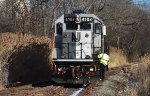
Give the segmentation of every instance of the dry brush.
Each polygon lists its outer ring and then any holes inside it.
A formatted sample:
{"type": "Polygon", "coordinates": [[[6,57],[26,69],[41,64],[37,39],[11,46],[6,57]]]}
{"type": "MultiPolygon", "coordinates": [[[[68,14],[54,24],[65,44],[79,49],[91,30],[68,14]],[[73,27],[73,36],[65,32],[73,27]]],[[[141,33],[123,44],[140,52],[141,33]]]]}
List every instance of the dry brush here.
{"type": "Polygon", "coordinates": [[[24,34],[22,34],[18,33],[14,34],[7,32],[8,33],[4,33],[0,34],[0,79],[0,85],[4,86],[18,82],[22,83],[26,83],[37,82],[35,81],[50,79],[50,69],[51,55],[53,47],[54,47],[53,41],[54,40],[47,37],[40,37],[24,34]]]}

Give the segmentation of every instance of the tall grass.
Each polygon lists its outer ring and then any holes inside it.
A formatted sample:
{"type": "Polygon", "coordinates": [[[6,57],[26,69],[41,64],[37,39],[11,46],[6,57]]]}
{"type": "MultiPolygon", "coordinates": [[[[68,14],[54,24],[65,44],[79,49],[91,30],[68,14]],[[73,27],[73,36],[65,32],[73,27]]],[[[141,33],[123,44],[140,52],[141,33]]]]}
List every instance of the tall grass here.
{"type": "Polygon", "coordinates": [[[130,92],[132,96],[150,96],[150,54],[145,54],[145,56],[141,57],[139,61],[140,61],[137,69],[136,70],[132,70],[131,74],[132,72],[131,79],[132,77],[131,81],[134,85],[131,89],[132,91],[130,92]]]}
{"type": "MultiPolygon", "coordinates": [[[[129,73],[125,73],[124,75],[126,74],[127,79],[128,78],[126,82],[120,81],[121,86],[124,85],[126,85],[123,88],[119,87],[119,92],[117,89],[116,92],[116,96],[119,96],[117,95],[122,96],[150,96],[150,54],[146,54],[138,60],[139,62],[137,64],[133,65],[130,71],[129,72],[129,73]]],[[[133,64],[132,62],[131,66],[133,64]]],[[[116,86],[118,86],[117,84],[116,86]]]]}
{"type": "MultiPolygon", "coordinates": [[[[39,44],[45,44],[49,45],[50,55],[51,56],[52,56],[52,50],[54,46],[54,40],[53,38],[51,39],[47,37],[43,36],[39,37],[27,34],[25,34],[17,33],[13,34],[9,32],[5,33],[0,34],[0,65],[2,65],[2,63],[6,63],[7,59],[6,57],[7,57],[12,54],[9,52],[13,52],[13,50],[14,50],[20,47],[20,46],[25,47],[29,45],[34,43],[39,44]]],[[[50,61],[51,63],[51,59],[52,57],[50,57],[50,61]]]]}
{"type": "MultiPolygon", "coordinates": [[[[17,33],[13,34],[13,33],[8,32],[6,33],[1,33],[0,36],[0,85],[6,85],[7,83],[7,75],[9,75],[9,67],[12,62],[16,62],[16,64],[21,64],[25,62],[27,60],[37,59],[39,58],[42,59],[42,55],[44,60],[49,60],[49,64],[51,64],[53,47],[54,47],[54,40],[53,38],[49,38],[45,36],[42,36],[40,37],[27,34],[23,34],[17,33]],[[19,55],[23,54],[23,51],[27,56],[19,57],[19,55]],[[33,55],[31,59],[27,59],[31,56],[28,55],[31,53],[33,55]],[[48,56],[43,54],[49,54],[49,58],[48,56]],[[18,60],[18,61],[9,61],[11,60],[18,60]],[[38,54],[38,57],[37,58],[33,56],[37,56],[38,54]],[[31,51],[30,53],[26,51],[31,51]],[[17,56],[17,57],[12,56],[14,55],[17,56]],[[49,53],[45,53],[48,52],[49,49],[49,53]],[[20,60],[19,61],[18,59],[22,59],[20,60]],[[19,58],[17,59],[14,58],[19,58]],[[48,45],[48,49],[47,47],[48,45]],[[41,58],[40,57],[41,54],[41,58]],[[41,51],[42,50],[44,51],[41,51]],[[18,53],[18,56],[17,55],[18,53]],[[45,57],[46,56],[48,57],[45,57]]],[[[29,64],[31,63],[28,60],[29,64]]],[[[42,64],[41,62],[38,64],[42,64]]],[[[38,69],[38,65],[36,65],[37,67],[38,69]]],[[[39,66],[40,68],[40,65],[39,66]]]]}
{"type": "Polygon", "coordinates": [[[126,56],[121,49],[116,49],[118,48],[111,47],[110,50],[110,58],[109,67],[112,68],[110,67],[115,67],[123,65],[126,65],[127,63],[127,57],[126,56]]]}
{"type": "Polygon", "coordinates": [[[0,56],[2,53],[9,52],[7,51],[15,49],[17,48],[21,46],[22,46],[24,47],[34,43],[39,44],[45,44],[49,45],[49,48],[50,50],[53,49],[54,45],[53,47],[53,38],[51,39],[47,37],[43,36],[39,37],[27,34],[23,34],[19,33],[14,34],[7,32],[9,33],[4,33],[0,34],[0,56]]]}

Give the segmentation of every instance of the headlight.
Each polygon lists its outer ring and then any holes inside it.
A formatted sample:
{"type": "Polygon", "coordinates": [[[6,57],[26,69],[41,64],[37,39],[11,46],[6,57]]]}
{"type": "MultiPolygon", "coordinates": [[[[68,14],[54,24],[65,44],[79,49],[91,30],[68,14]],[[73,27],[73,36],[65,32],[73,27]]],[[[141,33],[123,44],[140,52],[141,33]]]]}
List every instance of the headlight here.
{"type": "Polygon", "coordinates": [[[94,68],[90,68],[90,71],[94,71],[94,68]]]}
{"type": "Polygon", "coordinates": [[[58,71],[62,71],[62,68],[58,68],[58,71]]]}

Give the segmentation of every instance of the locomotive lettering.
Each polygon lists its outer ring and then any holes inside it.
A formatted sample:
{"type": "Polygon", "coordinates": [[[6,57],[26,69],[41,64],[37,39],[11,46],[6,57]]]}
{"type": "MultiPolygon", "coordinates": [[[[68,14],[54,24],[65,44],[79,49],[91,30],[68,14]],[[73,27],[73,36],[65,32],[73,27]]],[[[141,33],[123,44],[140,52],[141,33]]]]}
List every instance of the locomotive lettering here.
{"type": "Polygon", "coordinates": [[[81,17],[81,22],[92,22],[93,20],[93,18],[91,17],[81,17]]]}
{"type": "Polygon", "coordinates": [[[79,42],[81,38],[81,34],[82,33],[78,32],[77,31],[76,36],[73,32],[72,35],[72,42],[79,42]]]}

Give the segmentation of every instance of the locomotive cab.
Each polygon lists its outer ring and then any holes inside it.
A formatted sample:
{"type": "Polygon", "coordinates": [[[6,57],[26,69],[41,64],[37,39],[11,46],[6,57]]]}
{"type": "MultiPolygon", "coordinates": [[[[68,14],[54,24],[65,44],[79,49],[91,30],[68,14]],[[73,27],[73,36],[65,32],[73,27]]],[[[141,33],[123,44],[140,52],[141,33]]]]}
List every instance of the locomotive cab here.
{"type": "Polygon", "coordinates": [[[55,48],[53,49],[54,55],[53,60],[56,65],[56,72],[62,75],[64,75],[64,73],[69,74],[66,72],[69,72],[71,77],[72,78],[76,77],[76,74],[83,76],[82,72],[83,73],[90,72],[90,71],[94,72],[92,74],[97,72],[97,65],[96,63],[97,59],[97,55],[99,52],[103,52],[104,48],[104,35],[106,35],[106,28],[102,21],[96,16],[93,14],[86,14],[82,12],[75,12],[75,11],[71,14],[65,14],[63,15],[55,21],[55,48]]]}

